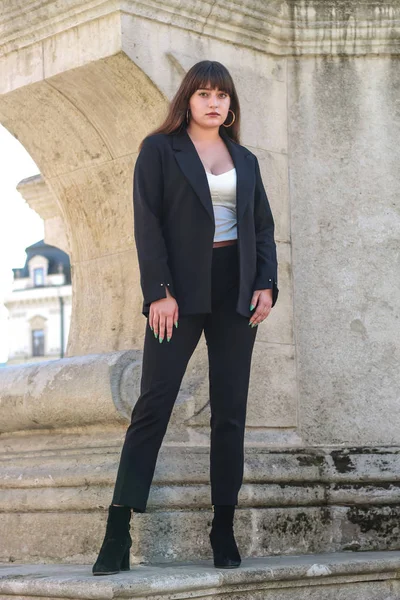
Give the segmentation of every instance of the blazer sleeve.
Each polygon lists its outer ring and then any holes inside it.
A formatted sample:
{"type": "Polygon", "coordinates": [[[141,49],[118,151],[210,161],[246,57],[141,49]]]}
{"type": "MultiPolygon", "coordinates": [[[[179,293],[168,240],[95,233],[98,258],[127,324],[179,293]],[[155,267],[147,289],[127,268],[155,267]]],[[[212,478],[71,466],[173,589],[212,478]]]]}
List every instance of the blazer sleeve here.
{"type": "Polygon", "coordinates": [[[257,262],[257,273],[254,285],[254,290],[266,289],[273,288],[273,295],[272,308],[277,300],[279,292],[278,285],[278,268],[276,248],[274,237],[274,220],[265,189],[263,184],[257,157],[255,157],[256,182],[255,189],[255,195],[254,214],[256,238],[257,262]]]}
{"type": "Polygon", "coordinates": [[[167,297],[166,285],[174,298],[175,294],[171,273],[169,268],[167,250],[162,230],[163,173],[160,149],[153,139],[150,137],[145,139],[136,161],[134,169],[133,192],[134,234],[138,257],[140,276],[140,284],[142,289],[145,305],[149,306],[153,301],[167,297]]]}

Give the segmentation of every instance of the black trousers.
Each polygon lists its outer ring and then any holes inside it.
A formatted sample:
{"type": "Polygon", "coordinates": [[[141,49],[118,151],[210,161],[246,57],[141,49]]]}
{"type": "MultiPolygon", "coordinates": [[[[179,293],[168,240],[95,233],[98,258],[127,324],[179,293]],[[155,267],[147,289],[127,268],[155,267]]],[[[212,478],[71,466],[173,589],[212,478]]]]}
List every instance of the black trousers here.
{"type": "Polygon", "coordinates": [[[158,454],[187,365],[204,331],[208,351],[209,367],[209,391],[211,418],[210,459],[211,504],[238,505],[238,495],[243,479],[245,422],[252,353],[258,327],[250,327],[248,318],[236,312],[238,292],[238,247],[234,244],[213,248],[212,275],[212,312],[178,317],[178,329],[174,326],[171,341],[156,339],[147,321],[145,334],[140,395],[133,409],[122,450],[113,496],[112,503],[129,506],[136,512],[145,512],[158,454]]]}

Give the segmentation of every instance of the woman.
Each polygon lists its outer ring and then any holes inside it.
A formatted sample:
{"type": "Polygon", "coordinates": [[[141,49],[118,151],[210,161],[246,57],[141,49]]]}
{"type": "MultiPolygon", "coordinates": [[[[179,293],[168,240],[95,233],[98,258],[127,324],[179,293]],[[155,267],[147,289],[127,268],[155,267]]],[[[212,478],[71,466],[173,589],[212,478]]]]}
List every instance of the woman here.
{"type": "Polygon", "coordinates": [[[135,243],[137,247],[143,303],[142,312],[147,318],[145,335],[140,395],[133,410],[123,447],[112,502],[109,507],[106,532],[98,558],[92,569],[93,575],[110,574],[129,569],[131,511],[144,513],[158,454],[187,365],[203,332],[207,343],[209,365],[211,424],[210,462],[211,502],[214,513],[210,537],[215,567],[239,567],[241,560],[233,532],[234,512],[243,478],[245,421],[251,360],[258,324],[267,318],[278,297],[276,245],[274,239],[274,221],[262,181],[256,156],[239,143],[240,108],[234,84],[227,69],[217,61],[200,61],[188,71],[171,103],[164,123],[143,140],[135,166],[133,194],[135,243]]]}

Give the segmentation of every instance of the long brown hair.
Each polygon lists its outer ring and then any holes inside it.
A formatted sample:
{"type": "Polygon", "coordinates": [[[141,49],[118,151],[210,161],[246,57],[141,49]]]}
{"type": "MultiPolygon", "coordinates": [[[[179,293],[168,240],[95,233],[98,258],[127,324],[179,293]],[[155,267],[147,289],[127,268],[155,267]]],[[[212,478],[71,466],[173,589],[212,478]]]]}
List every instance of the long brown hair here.
{"type": "MultiPolygon", "coordinates": [[[[216,88],[230,95],[230,109],[235,113],[235,120],[231,127],[224,127],[225,131],[233,141],[240,143],[240,106],[233,80],[228,70],[222,63],[215,61],[203,60],[193,65],[186,74],[183,79],[178,90],[170,103],[168,113],[164,121],[159,127],[147,134],[140,144],[138,149],[140,150],[145,139],[150,135],[161,133],[170,134],[178,131],[187,126],[186,115],[190,98],[198,89],[206,87],[209,83],[212,89],[216,88]]],[[[229,111],[227,118],[227,124],[231,123],[233,116],[229,111]]]]}

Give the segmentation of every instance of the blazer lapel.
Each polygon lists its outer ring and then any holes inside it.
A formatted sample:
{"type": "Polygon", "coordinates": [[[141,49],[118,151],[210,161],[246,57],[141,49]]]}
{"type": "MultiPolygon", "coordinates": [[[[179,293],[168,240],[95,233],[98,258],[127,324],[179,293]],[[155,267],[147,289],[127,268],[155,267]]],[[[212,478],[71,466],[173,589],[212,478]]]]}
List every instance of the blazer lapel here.
{"type": "MultiPolygon", "coordinates": [[[[197,151],[185,128],[173,134],[173,138],[172,145],[178,164],[199,198],[215,226],[214,214],[209,185],[205,169],[197,151]]],[[[239,222],[243,214],[250,196],[254,188],[254,162],[247,159],[253,155],[247,149],[231,140],[222,127],[221,135],[224,140],[231,155],[236,170],[237,178],[236,200],[237,216],[237,221],[239,222]]]]}

